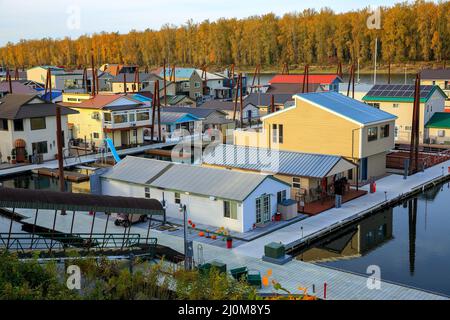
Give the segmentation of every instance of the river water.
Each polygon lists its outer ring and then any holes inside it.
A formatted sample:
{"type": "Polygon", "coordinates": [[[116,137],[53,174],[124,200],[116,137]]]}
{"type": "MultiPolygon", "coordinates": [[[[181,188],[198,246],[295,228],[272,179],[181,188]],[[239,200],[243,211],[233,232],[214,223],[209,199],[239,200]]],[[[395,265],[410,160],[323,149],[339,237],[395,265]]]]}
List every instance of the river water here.
{"type": "Polygon", "coordinates": [[[431,190],[398,206],[366,218],[354,225],[338,232],[318,242],[311,247],[297,255],[296,259],[312,262],[320,265],[367,275],[368,269],[379,268],[381,275],[381,279],[436,292],[445,294],[450,296],[450,196],[450,187],[448,183],[431,190]]]}

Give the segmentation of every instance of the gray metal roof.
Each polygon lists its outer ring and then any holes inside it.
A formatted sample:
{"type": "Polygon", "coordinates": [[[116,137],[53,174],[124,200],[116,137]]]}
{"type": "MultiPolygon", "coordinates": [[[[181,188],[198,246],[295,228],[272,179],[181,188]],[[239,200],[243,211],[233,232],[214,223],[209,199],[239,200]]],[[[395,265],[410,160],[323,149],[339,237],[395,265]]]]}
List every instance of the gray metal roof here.
{"type": "Polygon", "coordinates": [[[307,177],[321,178],[327,176],[340,161],[344,161],[344,168],[353,168],[355,165],[339,156],[318,154],[293,152],[274,149],[259,148],[224,144],[219,144],[214,149],[209,152],[205,152],[203,159],[203,163],[255,171],[268,172],[274,174],[280,174],[307,177]]]}
{"type": "Polygon", "coordinates": [[[172,164],[166,161],[154,160],[150,162],[145,158],[135,157],[131,156],[127,156],[101,177],[105,178],[129,182],[139,184],[144,184],[152,179],[159,174],[169,166],[172,164]]]}
{"type": "Polygon", "coordinates": [[[266,178],[274,179],[272,176],[264,174],[248,173],[212,168],[168,162],[152,159],[128,156],[101,177],[133,183],[144,184],[157,188],[162,188],[175,191],[184,192],[206,196],[212,196],[224,199],[239,201],[244,201],[266,178]]]}
{"type": "Polygon", "coordinates": [[[149,184],[153,187],[192,193],[207,196],[212,196],[224,199],[242,201],[246,199],[265,179],[274,177],[265,174],[247,173],[220,169],[181,164],[174,164],[170,169],[149,184]]]}

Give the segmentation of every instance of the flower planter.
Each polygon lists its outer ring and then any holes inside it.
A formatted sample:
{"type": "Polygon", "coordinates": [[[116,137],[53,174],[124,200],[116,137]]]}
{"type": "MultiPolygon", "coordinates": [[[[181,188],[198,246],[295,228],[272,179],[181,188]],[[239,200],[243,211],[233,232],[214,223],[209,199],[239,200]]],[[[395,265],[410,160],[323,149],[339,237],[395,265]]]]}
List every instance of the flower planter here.
{"type": "Polygon", "coordinates": [[[228,238],[226,241],[227,249],[231,249],[232,247],[232,238],[228,238]]]}
{"type": "Polygon", "coordinates": [[[281,214],[277,213],[276,215],[275,213],[274,219],[275,217],[275,221],[281,221],[281,214]]]}

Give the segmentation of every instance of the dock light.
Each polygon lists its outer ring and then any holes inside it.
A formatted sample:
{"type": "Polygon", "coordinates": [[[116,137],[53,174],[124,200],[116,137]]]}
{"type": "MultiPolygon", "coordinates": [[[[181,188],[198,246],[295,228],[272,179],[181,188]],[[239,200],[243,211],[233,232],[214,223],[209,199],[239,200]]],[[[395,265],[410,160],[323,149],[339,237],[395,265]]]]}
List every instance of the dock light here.
{"type": "Polygon", "coordinates": [[[302,239],[303,237],[303,226],[301,226],[301,227],[302,239]]]}
{"type": "Polygon", "coordinates": [[[387,191],[384,191],[385,195],[385,201],[387,201],[387,191]]]}

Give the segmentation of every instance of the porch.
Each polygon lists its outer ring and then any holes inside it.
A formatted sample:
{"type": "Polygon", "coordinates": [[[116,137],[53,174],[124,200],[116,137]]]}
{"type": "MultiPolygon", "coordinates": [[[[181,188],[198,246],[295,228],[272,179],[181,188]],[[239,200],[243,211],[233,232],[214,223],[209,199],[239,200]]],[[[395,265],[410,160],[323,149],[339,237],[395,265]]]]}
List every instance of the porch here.
{"type": "MultiPolygon", "coordinates": [[[[328,195],[321,196],[320,199],[304,204],[304,208],[299,206],[299,212],[303,213],[310,216],[316,215],[320,213],[335,207],[335,194],[326,194],[328,195]]],[[[367,194],[367,191],[363,190],[350,189],[345,191],[342,199],[342,203],[347,202],[367,194]]]]}

